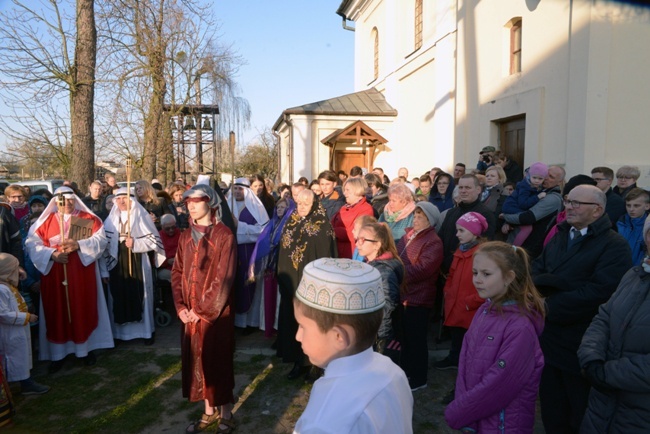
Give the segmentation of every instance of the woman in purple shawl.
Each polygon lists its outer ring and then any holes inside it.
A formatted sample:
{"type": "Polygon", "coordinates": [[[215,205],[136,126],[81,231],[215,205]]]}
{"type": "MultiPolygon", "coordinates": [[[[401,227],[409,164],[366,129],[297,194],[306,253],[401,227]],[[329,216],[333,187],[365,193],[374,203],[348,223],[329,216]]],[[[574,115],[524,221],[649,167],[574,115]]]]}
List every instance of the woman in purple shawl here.
{"type": "Polygon", "coordinates": [[[277,202],[271,221],[264,228],[257,241],[253,252],[251,256],[251,261],[249,267],[248,280],[253,281],[259,278],[264,278],[263,307],[264,329],[266,337],[273,337],[275,330],[274,326],[276,317],[277,295],[278,291],[277,282],[277,271],[278,247],[284,226],[289,217],[292,213],[296,206],[295,202],[290,199],[282,199],[277,202]]]}

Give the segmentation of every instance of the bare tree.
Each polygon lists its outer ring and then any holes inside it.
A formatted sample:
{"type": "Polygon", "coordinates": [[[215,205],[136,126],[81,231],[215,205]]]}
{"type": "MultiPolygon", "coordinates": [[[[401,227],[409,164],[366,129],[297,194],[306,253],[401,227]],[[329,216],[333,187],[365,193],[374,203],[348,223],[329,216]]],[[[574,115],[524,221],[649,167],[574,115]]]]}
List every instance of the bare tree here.
{"type": "Polygon", "coordinates": [[[258,173],[268,178],[275,179],[278,172],[278,155],[276,142],[270,128],[266,127],[253,141],[244,148],[238,156],[238,172],[250,175],[258,173]]]}
{"type": "Polygon", "coordinates": [[[0,84],[5,104],[13,109],[14,115],[0,121],[0,128],[17,143],[26,142],[58,146],[55,152],[63,152],[69,157],[62,160],[67,164],[71,164],[71,171],[64,171],[82,185],[90,181],[94,172],[93,98],[96,40],[92,0],[78,0],[74,18],[66,15],[62,1],[50,0],[24,2],[13,0],[13,7],[0,14],[0,37],[3,42],[0,46],[0,84]],[[58,114],[66,105],[70,114],[69,122],[61,123],[62,117],[58,114]],[[52,139],[52,134],[61,134],[72,139],[61,146],[61,139],[52,139]]]}
{"type": "MultiPolygon", "coordinates": [[[[136,99],[143,102],[144,111],[137,111],[142,120],[138,122],[131,116],[119,116],[109,120],[114,128],[107,128],[122,148],[139,145],[128,152],[136,154],[142,168],[142,176],[147,178],[160,177],[164,182],[173,176],[173,150],[168,115],[176,115],[187,105],[201,103],[235,105],[237,92],[233,77],[240,60],[228,47],[221,47],[216,42],[215,26],[211,19],[211,8],[190,0],[104,0],[100,14],[101,28],[106,29],[106,63],[102,69],[108,73],[104,77],[116,96],[114,113],[120,113],[136,99]],[[172,111],[166,115],[163,109],[165,101],[172,106],[172,111]],[[129,130],[130,141],[116,134],[129,130]],[[133,135],[143,137],[135,140],[133,135]]],[[[236,117],[238,122],[247,123],[250,116],[250,110],[246,101],[239,101],[239,111],[228,111],[220,120],[236,117]]]]}

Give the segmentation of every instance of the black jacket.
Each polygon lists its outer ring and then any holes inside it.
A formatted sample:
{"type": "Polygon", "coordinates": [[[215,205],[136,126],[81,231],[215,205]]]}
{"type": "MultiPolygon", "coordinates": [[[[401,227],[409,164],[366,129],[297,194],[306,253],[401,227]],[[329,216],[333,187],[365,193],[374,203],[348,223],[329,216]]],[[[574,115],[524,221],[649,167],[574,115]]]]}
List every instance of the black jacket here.
{"type": "Polygon", "coordinates": [[[0,207],[0,252],[11,254],[18,259],[21,267],[24,267],[24,256],[19,224],[12,213],[8,204],[2,204],[0,207]]]}
{"type": "Polygon", "coordinates": [[[611,187],[606,193],[606,199],[607,199],[605,212],[609,217],[612,224],[612,228],[617,231],[617,226],[616,224],[621,217],[626,214],[626,208],[625,201],[622,196],[615,194],[611,187]]]}
{"type": "Polygon", "coordinates": [[[600,218],[588,226],[587,234],[567,250],[570,226],[566,221],[558,225],[558,233],[548,242],[541,255],[532,263],[532,276],[537,289],[546,297],[547,313],[544,330],[540,338],[546,364],[577,374],[580,370],[576,353],[585,331],[598,311],[598,307],[610,298],[626,271],[632,266],[631,253],[628,243],[622,236],[611,229],[611,224],[607,215],[603,214],[600,218]]]}

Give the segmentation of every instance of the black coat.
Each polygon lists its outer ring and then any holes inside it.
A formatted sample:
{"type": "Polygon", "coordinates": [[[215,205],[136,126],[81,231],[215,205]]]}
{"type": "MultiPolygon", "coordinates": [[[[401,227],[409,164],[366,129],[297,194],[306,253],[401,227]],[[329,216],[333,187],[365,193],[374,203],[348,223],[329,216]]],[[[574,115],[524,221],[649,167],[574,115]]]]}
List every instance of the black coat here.
{"type": "Polygon", "coordinates": [[[599,306],[610,298],[625,273],[632,265],[631,253],[628,243],[622,236],[611,229],[611,224],[607,215],[603,214],[600,218],[588,226],[587,234],[567,250],[570,226],[566,221],[558,225],[558,233],[548,242],[541,255],[532,263],[532,276],[537,289],[546,297],[547,313],[544,330],[540,338],[541,347],[544,353],[545,363],[577,375],[580,371],[576,353],[585,332],[598,310],[599,306]]]}
{"type": "Polygon", "coordinates": [[[606,385],[612,388],[611,392],[601,389],[592,388],[589,397],[588,409],[581,427],[581,433],[647,433],[649,429],[650,411],[650,276],[642,267],[634,267],[626,273],[616,291],[609,301],[600,307],[599,311],[584,335],[578,354],[581,366],[594,361],[601,360],[606,362],[604,368],[606,385]]]}
{"type": "Polygon", "coordinates": [[[509,160],[505,167],[503,168],[507,178],[507,182],[511,182],[515,183],[515,184],[523,179],[523,172],[520,166],[513,160],[509,160]]]}
{"type": "Polygon", "coordinates": [[[607,199],[605,211],[609,217],[612,224],[612,228],[617,231],[617,226],[616,224],[621,217],[626,214],[626,208],[625,201],[622,196],[615,194],[611,187],[606,193],[606,197],[607,199]]]}
{"type": "Polygon", "coordinates": [[[445,218],[440,228],[439,235],[443,243],[443,270],[447,272],[453,260],[453,255],[459,244],[459,240],[456,236],[456,221],[463,215],[469,212],[475,212],[481,214],[486,218],[488,225],[488,230],[482,235],[490,240],[493,239],[496,227],[496,219],[494,214],[486,205],[481,202],[479,197],[475,202],[468,204],[462,202],[456,207],[447,210],[445,218]]]}

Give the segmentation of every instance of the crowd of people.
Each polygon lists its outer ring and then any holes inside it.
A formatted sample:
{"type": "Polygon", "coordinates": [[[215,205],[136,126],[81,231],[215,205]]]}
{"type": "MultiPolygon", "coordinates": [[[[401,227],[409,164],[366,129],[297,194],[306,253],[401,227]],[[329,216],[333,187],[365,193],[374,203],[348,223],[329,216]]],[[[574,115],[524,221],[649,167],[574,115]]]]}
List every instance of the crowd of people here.
{"type": "MultiPolygon", "coordinates": [[[[318,428],[337,407],[360,416],[335,425],[357,433],[381,423],[402,432],[411,432],[412,394],[427,387],[429,370],[428,336],[435,322],[441,324],[438,334],[451,340],[449,354],[432,365],[436,370],[458,370],[456,388],[442,397],[448,426],[466,432],[496,432],[505,426],[517,432],[532,432],[538,395],[543,425],[547,433],[646,432],[650,407],[650,354],[644,334],[650,315],[650,192],[635,185],[641,174],[636,166],[596,167],[588,174],[567,175],[563,167],[536,162],[523,170],[512,159],[489,146],[482,149],[475,170],[459,162],[449,174],[438,167],[411,179],[405,167],[391,181],[381,168],[352,168],[349,173],[325,170],[316,179],[278,185],[260,175],[235,179],[230,186],[173,183],[164,189],[157,180],[137,180],[132,191],[117,186],[113,177],[91,183],[85,195],[71,182],[53,193],[9,185],[0,204],[0,300],[1,331],[22,336],[20,340],[0,340],[5,379],[21,382],[22,393],[46,393],[48,388],[30,378],[31,357],[30,330],[38,339],[38,358],[51,361],[50,373],[58,372],[69,353],[95,365],[94,349],[113,347],[119,340],[143,339],[145,346],[155,341],[154,289],[161,280],[170,283],[176,312],[182,323],[183,396],[205,404],[204,415],[186,429],[197,433],[215,425],[218,432],[230,432],[237,427],[232,412],[235,367],[233,363],[235,329],[244,335],[262,329],[283,361],[292,365],[286,378],[317,382],[297,433],[318,428]],[[334,370],[345,377],[357,363],[377,366],[387,377],[377,402],[358,396],[347,408],[332,399],[352,387],[330,378],[334,370]],[[318,414],[315,403],[333,407],[318,414]],[[369,350],[386,358],[366,355],[369,350]]],[[[377,389],[377,380],[359,374],[358,384],[377,389]]]]}

